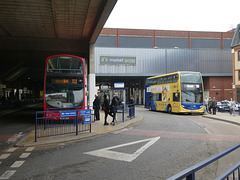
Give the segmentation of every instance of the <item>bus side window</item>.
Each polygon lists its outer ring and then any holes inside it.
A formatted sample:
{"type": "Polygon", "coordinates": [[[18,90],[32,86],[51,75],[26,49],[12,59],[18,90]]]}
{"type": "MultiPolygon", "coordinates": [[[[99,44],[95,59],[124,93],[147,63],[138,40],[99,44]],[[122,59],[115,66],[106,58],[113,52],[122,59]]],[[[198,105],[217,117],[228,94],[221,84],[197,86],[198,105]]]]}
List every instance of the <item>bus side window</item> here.
{"type": "Polygon", "coordinates": [[[180,93],[173,93],[173,101],[178,102],[180,101],[180,93]]]}
{"type": "Polygon", "coordinates": [[[149,101],[152,101],[153,97],[153,94],[149,94],[147,98],[148,98],[149,101]]]}
{"type": "Polygon", "coordinates": [[[162,93],[159,93],[157,97],[157,101],[162,101],[162,93]]]}

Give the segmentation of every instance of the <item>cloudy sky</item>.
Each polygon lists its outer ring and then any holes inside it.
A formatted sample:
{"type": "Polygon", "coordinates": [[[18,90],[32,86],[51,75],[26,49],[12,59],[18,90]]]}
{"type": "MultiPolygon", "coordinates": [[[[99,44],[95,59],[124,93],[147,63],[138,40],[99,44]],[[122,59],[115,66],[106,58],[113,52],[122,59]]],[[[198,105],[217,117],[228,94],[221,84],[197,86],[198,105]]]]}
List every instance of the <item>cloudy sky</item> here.
{"type": "Polygon", "coordinates": [[[118,1],[104,27],[107,28],[118,28],[141,29],[175,30],[200,31],[208,31],[225,32],[236,27],[240,22],[240,0],[118,0],[118,1]]]}

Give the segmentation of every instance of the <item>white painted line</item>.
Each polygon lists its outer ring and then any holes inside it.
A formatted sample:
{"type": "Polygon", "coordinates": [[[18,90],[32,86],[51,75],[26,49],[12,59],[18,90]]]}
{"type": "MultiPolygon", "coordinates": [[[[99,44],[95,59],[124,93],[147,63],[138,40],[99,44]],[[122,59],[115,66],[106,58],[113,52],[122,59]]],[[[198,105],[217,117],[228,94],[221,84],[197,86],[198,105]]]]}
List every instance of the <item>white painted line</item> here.
{"type": "Polygon", "coordinates": [[[13,165],[12,164],[11,168],[17,168],[21,166],[25,161],[15,161],[13,165]]]}
{"type": "Polygon", "coordinates": [[[16,134],[10,137],[6,143],[8,143],[9,144],[14,142],[18,139],[24,135],[21,133],[18,134],[16,134]]]}
{"type": "Polygon", "coordinates": [[[5,179],[9,179],[16,171],[17,170],[9,170],[5,172],[0,178],[1,180],[5,179]]]}
{"type": "Polygon", "coordinates": [[[131,162],[134,160],[142,153],[148,148],[152,145],[157,141],[161,138],[160,137],[156,137],[154,138],[146,139],[129,143],[124,144],[111,147],[101,149],[88,152],[83,153],[86,154],[95,156],[102,157],[110,159],[122,161],[131,162]],[[139,143],[146,142],[146,141],[150,141],[147,143],[135,152],[132,154],[124,153],[120,152],[112,151],[109,149],[114,149],[126,146],[128,146],[139,143]]]}
{"type": "Polygon", "coordinates": [[[22,155],[18,158],[26,158],[32,153],[22,153],[22,155]]]}
{"type": "Polygon", "coordinates": [[[34,147],[28,147],[25,151],[29,152],[34,150],[36,148],[34,147]]]}
{"type": "Polygon", "coordinates": [[[11,154],[7,153],[8,154],[2,154],[0,157],[0,159],[4,159],[8,158],[11,154]]]}
{"type": "Polygon", "coordinates": [[[17,149],[19,148],[17,147],[13,147],[15,148],[11,148],[6,151],[8,152],[13,152],[17,149]]]}

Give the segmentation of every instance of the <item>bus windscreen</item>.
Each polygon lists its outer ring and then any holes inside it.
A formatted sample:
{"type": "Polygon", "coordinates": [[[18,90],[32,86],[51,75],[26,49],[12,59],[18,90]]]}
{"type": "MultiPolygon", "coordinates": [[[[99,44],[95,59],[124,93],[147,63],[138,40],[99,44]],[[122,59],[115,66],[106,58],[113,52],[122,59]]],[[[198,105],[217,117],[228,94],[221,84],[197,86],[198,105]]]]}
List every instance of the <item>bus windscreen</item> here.
{"type": "Polygon", "coordinates": [[[75,57],[67,56],[55,56],[48,59],[47,64],[46,70],[45,89],[45,101],[47,106],[53,108],[73,108],[83,106],[84,98],[84,84],[83,63],[81,59],[75,57]]]}

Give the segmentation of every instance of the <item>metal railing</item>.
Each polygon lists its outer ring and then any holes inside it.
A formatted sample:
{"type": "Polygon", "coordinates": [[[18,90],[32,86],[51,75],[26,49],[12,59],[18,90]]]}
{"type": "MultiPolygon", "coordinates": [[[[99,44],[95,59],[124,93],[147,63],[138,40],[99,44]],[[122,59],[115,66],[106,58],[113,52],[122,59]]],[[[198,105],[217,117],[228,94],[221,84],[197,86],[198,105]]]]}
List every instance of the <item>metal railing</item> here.
{"type": "MultiPolygon", "coordinates": [[[[185,180],[195,180],[195,173],[199,170],[216,161],[232,152],[240,147],[240,143],[233,146],[231,147],[222,152],[219,153],[203,161],[187,169],[186,169],[179,173],[167,179],[168,180],[181,180],[185,178],[187,179],[185,180]]],[[[237,179],[239,180],[240,178],[240,162],[239,162],[231,168],[216,179],[217,180],[233,179],[233,180],[237,179]]]]}
{"type": "Polygon", "coordinates": [[[91,124],[93,119],[94,121],[94,114],[92,109],[49,109],[46,111],[40,111],[36,112],[35,127],[35,142],[37,142],[37,138],[41,138],[45,137],[61,135],[66,134],[76,133],[77,136],[79,132],[87,131],[91,132],[91,124]]]}
{"type": "Polygon", "coordinates": [[[125,121],[131,119],[135,117],[135,105],[133,104],[125,104],[127,105],[122,105],[118,106],[115,110],[116,113],[117,121],[122,120],[123,123],[125,121]]]}

